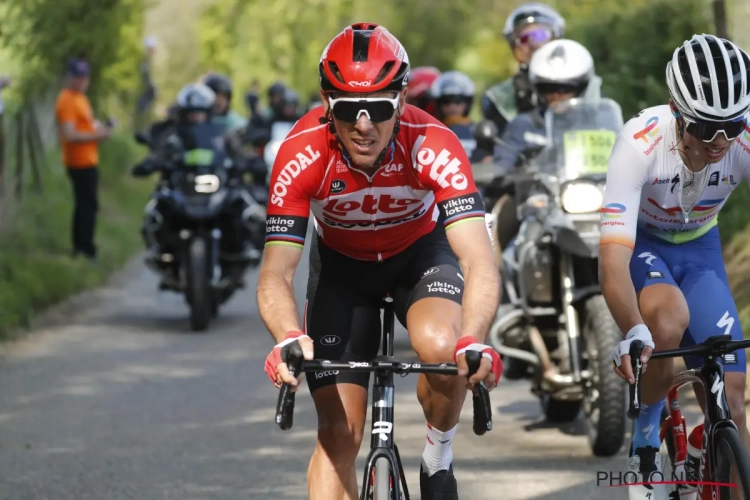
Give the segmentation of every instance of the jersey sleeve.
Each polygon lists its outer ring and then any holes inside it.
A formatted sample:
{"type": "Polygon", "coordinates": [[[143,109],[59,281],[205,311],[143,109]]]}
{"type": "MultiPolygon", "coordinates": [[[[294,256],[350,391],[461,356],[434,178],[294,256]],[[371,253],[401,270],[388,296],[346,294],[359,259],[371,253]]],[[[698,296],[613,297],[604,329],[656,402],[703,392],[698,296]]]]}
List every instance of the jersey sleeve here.
{"type": "Polygon", "coordinates": [[[322,149],[315,141],[315,132],[295,137],[295,129],[290,132],[290,137],[283,142],[276,156],[270,178],[269,202],[267,212],[265,246],[288,246],[302,249],[304,245],[309,217],[311,199],[320,183],[324,169],[322,149]]]}
{"type": "Polygon", "coordinates": [[[627,139],[626,135],[621,133],[616,141],[609,159],[605,190],[601,212],[601,229],[600,244],[616,243],[634,249],[642,188],[648,175],[648,160],[627,139]]]}
{"type": "Polygon", "coordinates": [[[61,94],[56,103],[56,115],[57,123],[60,124],[67,122],[75,122],[76,114],[75,106],[69,96],[64,94],[61,94]]]}
{"type": "Polygon", "coordinates": [[[484,206],[475,184],[470,162],[461,143],[455,134],[447,128],[436,126],[428,126],[420,132],[413,145],[411,158],[420,183],[433,191],[446,229],[449,229],[459,224],[473,220],[480,220],[484,222],[484,206]]]}

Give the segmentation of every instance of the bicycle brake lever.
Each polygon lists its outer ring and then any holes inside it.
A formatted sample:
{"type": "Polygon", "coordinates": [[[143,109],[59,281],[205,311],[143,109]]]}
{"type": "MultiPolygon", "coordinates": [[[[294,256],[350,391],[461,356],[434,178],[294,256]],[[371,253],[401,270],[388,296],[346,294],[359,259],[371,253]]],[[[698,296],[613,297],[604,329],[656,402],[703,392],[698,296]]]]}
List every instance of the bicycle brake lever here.
{"type": "MultiPolygon", "coordinates": [[[[289,430],[293,424],[293,417],[295,402],[295,394],[289,384],[283,383],[280,388],[275,421],[282,430],[289,430]]],[[[295,343],[290,349],[287,360],[287,364],[290,374],[296,378],[302,367],[303,359],[303,353],[299,343],[295,343]]]]}
{"type": "Polygon", "coordinates": [[[634,378],[634,384],[629,384],[629,407],[627,413],[629,419],[634,420],[639,416],[641,405],[641,395],[640,380],[642,373],[643,364],[640,359],[644,345],[642,341],[638,340],[634,340],[631,344],[629,353],[630,357],[631,366],[634,378]]]}
{"type": "MultiPolygon", "coordinates": [[[[474,416],[473,417],[473,429],[475,434],[480,436],[492,429],[492,413],[489,392],[483,382],[476,385],[476,390],[472,394],[474,416]]],[[[478,371],[482,357],[482,353],[477,351],[468,350],[464,353],[468,369],[467,380],[478,371]]]]}

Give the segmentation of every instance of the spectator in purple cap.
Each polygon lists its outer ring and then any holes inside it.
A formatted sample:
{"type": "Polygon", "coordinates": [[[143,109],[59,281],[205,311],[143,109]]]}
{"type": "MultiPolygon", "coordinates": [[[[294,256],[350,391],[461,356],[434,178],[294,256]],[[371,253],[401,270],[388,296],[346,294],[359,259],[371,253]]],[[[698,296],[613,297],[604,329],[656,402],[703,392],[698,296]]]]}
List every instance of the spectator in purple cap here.
{"type": "Polygon", "coordinates": [[[72,228],[73,256],[82,255],[94,263],[96,259],[96,247],[94,243],[95,220],[98,209],[98,168],[99,158],[98,143],[110,137],[112,129],[94,119],[91,104],[85,93],[89,84],[90,66],[84,59],[73,59],[68,62],[66,84],[59,94],[56,103],[56,117],[63,162],[72,183],[74,198],[74,210],[72,228]]]}

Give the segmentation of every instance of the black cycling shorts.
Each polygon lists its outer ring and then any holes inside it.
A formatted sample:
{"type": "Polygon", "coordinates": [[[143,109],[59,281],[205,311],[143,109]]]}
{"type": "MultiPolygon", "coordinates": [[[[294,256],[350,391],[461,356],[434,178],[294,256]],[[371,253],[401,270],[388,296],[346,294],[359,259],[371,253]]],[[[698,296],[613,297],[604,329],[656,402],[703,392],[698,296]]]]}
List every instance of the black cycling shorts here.
{"type": "MultiPolygon", "coordinates": [[[[391,293],[396,319],[406,327],[406,314],[411,305],[422,298],[431,297],[447,298],[461,305],[464,279],[457,258],[450,247],[443,225],[438,223],[433,231],[422,237],[400,254],[379,262],[355,260],[341,254],[321,243],[317,235],[312,238],[305,315],[305,332],[313,339],[315,358],[339,361],[370,361],[379,354],[382,332],[380,307],[387,293],[391,293]]],[[[305,375],[311,392],[320,387],[340,383],[351,383],[369,388],[369,372],[335,372],[310,372],[305,375]]]]}

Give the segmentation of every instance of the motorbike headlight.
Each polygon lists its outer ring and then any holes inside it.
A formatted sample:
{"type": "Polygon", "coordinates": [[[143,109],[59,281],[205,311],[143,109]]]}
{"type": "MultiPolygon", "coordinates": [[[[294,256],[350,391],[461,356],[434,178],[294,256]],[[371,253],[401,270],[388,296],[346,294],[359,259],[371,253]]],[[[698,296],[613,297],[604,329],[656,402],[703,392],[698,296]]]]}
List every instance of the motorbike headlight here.
{"type": "Polygon", "coordinates": [[[195,185],[195,191],[198,193],[214,193],[218,191],[221,183],[219,177],[215,175],[211,174],[206,174],[202,175],[196,175],[194,179],[195,185]]]}
{"type": "Polygon", "coordinates": [[[563,190],[561,196],[562,207],[567,213],[578,214],[598,212],[602,206],[603,198],[603,193],[600,187],[590,182],[573,182],[566,185],[563,190]]]}

